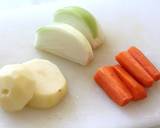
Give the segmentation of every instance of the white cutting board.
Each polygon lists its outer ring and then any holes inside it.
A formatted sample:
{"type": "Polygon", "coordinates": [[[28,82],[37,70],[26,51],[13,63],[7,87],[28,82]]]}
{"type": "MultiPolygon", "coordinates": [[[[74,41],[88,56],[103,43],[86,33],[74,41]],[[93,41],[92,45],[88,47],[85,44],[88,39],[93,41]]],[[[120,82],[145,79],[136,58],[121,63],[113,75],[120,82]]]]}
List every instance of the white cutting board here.
{"type": "Polygon", "coordinates": [[[151,88],[148,91],[148,98],[142,101],[129,103],[126,107],[120,107],[113,103],[99,87],[95,83],[92,78],[95,71],[99,66],[107,65],[111,65],[115,63],[114,56],[119,52],[128,48],[129,46],[134,45],[142,49],[158,68],[160,65],[160,14],[159,1],[136,0],[132,1],[126,0],[94,0],[90,1],[82,0],[78,2],[75,0],[69,0],[62,3],[61,2],[45,5],[20,9],[14,11],[0,12],[0,65],[2,66],[6,64],[19,63],[35,58],[42,58],[47,59],[58,65],[61,70],[64,74],[68,81],[69,92],[65,99],[58,105],[54,108],[47,110],[34,110],[26,107],[23,111],[16,113],[7,113],[0,109],[0,128],[144,128],[160,125],[160,83],[158,82],[151,88]],[[79,65],[55,56],[42,52],[37,51],[33,48],[34,36],[37,27],[51,23],[53,13],[56,9],[68,5],[80,5],[86,8],[92,12],[100,23],[105,34],[106,40],[105,44],[94,52],[95,54],[95,59],[91,64],[85,67],[79,65]]]}

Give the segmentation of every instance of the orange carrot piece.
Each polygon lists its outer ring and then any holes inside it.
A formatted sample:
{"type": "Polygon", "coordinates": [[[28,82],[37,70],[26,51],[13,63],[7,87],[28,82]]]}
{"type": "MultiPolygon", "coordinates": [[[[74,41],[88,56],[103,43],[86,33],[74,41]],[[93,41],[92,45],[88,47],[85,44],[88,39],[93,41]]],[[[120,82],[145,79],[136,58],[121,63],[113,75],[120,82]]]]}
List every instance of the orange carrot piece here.
{"type": "Polygon", "coordinates": [[[144,99],[147,95],[147,94],[143,86],[139,83],[126,71],[125,71],[121,65],[116,65],[115,64],[114,69],[120,78],[125,84],[128,88],[133,96],[133,100],[139,100],[144,99]]]}
{"type": "Polygon", "coordinates": [[[160,80],[160,70],[159,72],[157,68],[156,70],[156,68],[151,62],[139,49],[135,47],[132,47],[128,49],[128,51],[135,59],[150,75],[155,81],[160,80]]]}
{"type": "Polygon", "coordinates": [[[140,82],[143,86],[148,87],[152,86],[153,82],[154,82],[153,78],[149,75],[139,63],[126,51],[124,51],[120,53],[116,56],[116,59],[123,68],[129,72],[132,76],[136,78],[136,80],[140,82]]]}
{"type": "Polygon", "coordinates": [[[130,92],[124,84],[119,78],[115,72],[113,68],[114,67],[101,67],[103,68],[98,69],[94,77],[94,78],[96,82],[105,92],[111,99],[119,105],[122,106],[126,105],[129,101],[131,101],[133,97],[130,92]]]}

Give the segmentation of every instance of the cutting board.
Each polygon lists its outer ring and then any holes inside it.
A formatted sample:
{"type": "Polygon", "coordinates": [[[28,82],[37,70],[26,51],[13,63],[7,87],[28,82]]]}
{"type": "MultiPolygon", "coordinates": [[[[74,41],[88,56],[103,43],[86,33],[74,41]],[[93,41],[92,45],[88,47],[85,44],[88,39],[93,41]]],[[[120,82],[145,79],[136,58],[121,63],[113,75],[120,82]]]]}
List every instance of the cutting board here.
{"type": "Polygon", "coordinates": [[[35,110],[30,108],[26,108],[22,111],[17,113],[8,113],[0,109],[0,128],[146,128],[160,125],[160,82],[155,83],[153,87],[148,89],[148,96],[145,100],[131,103],[124,107],[120,107],[111,101],[101,88],[98,87],[93,80],[93,76],[96,70],[99,66],[115,64],[114,56],[122,50],[126,50],[128,47],[133,45],[139,47],[152,61],[157,67],[160,67],[160,9],[159,7],[160,3],[158,0],[152,1],[140,0],[142,1],[114,0],[110,1],[102,0],[95,0],[89,1],[83,0],[79,1],[73,0],[69,0],[71,1],[57,2],[43,5],[26,7],[14,10],[2,11],[0,13],[0,66],[7,65],[5,64],[19,63],[35,58],[40,58],[47,59],[56,64],[57,64],[65,76],[68,82],[68,93],[64,100],[57,106],[48,110],[35,110]],[[102,28],[106,40],[103,46],[94,51],[94,55],[95,57],[91,64],[87,66],[82,66],[56,56],[36,50],[33,46],[36,29],[40,26],[52,23],[52,17],[55,10],[64,6],[68,6],[69,5],[79,5],[91,11],[97,19],[102,28]]]}

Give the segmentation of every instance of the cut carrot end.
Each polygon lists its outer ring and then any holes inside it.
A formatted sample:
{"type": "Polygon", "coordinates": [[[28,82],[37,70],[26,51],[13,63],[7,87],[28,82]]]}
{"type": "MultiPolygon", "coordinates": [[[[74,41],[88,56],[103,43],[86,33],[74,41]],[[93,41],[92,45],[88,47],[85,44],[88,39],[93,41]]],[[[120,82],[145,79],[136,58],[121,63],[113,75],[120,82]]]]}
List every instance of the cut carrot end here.
{"type": "Polygon", "coordinates": [[[160,80],[160,72],[152,63],[138,48],[134,47],[130,47],[128,50],[128,51],[135,59],[146,71],[146,72],[150,73],[149,74],[155,81],[160,80]]]}

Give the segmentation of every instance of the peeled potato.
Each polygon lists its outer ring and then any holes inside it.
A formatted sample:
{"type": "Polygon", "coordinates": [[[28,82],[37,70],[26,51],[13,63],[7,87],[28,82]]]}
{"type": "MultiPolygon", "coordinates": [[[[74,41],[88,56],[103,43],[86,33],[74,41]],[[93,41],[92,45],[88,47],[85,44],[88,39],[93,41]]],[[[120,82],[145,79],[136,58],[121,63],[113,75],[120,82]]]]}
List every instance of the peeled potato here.
{"type": "Polygon", "coordinates": [[[35,90],[35,86],[34,81],[31,76],[31,72],[28,70],[22,65],[18,64],[13,64],[15,65],[9,65],[5,66],[1,69],[0,70],[0,104],[3,109],[7,111],[13,112],[16,111],[20,111],[29,101],[32,97],[34,93],[35,90]]]}
{"type": "Polygon", "coordinates": [[[28,104],[28,106],[35,108],[49,108],[55,105],[61,101],[61,100],[65,95],[67,91],[67,87],[65,78],[64,77],[56,65],[46,60],[38,59],[34,59],[23,64],[28,70],[32,72],[32,76],[35,82],[35,86],[36,90],[35,89],[34,95],[28,104]]]}

